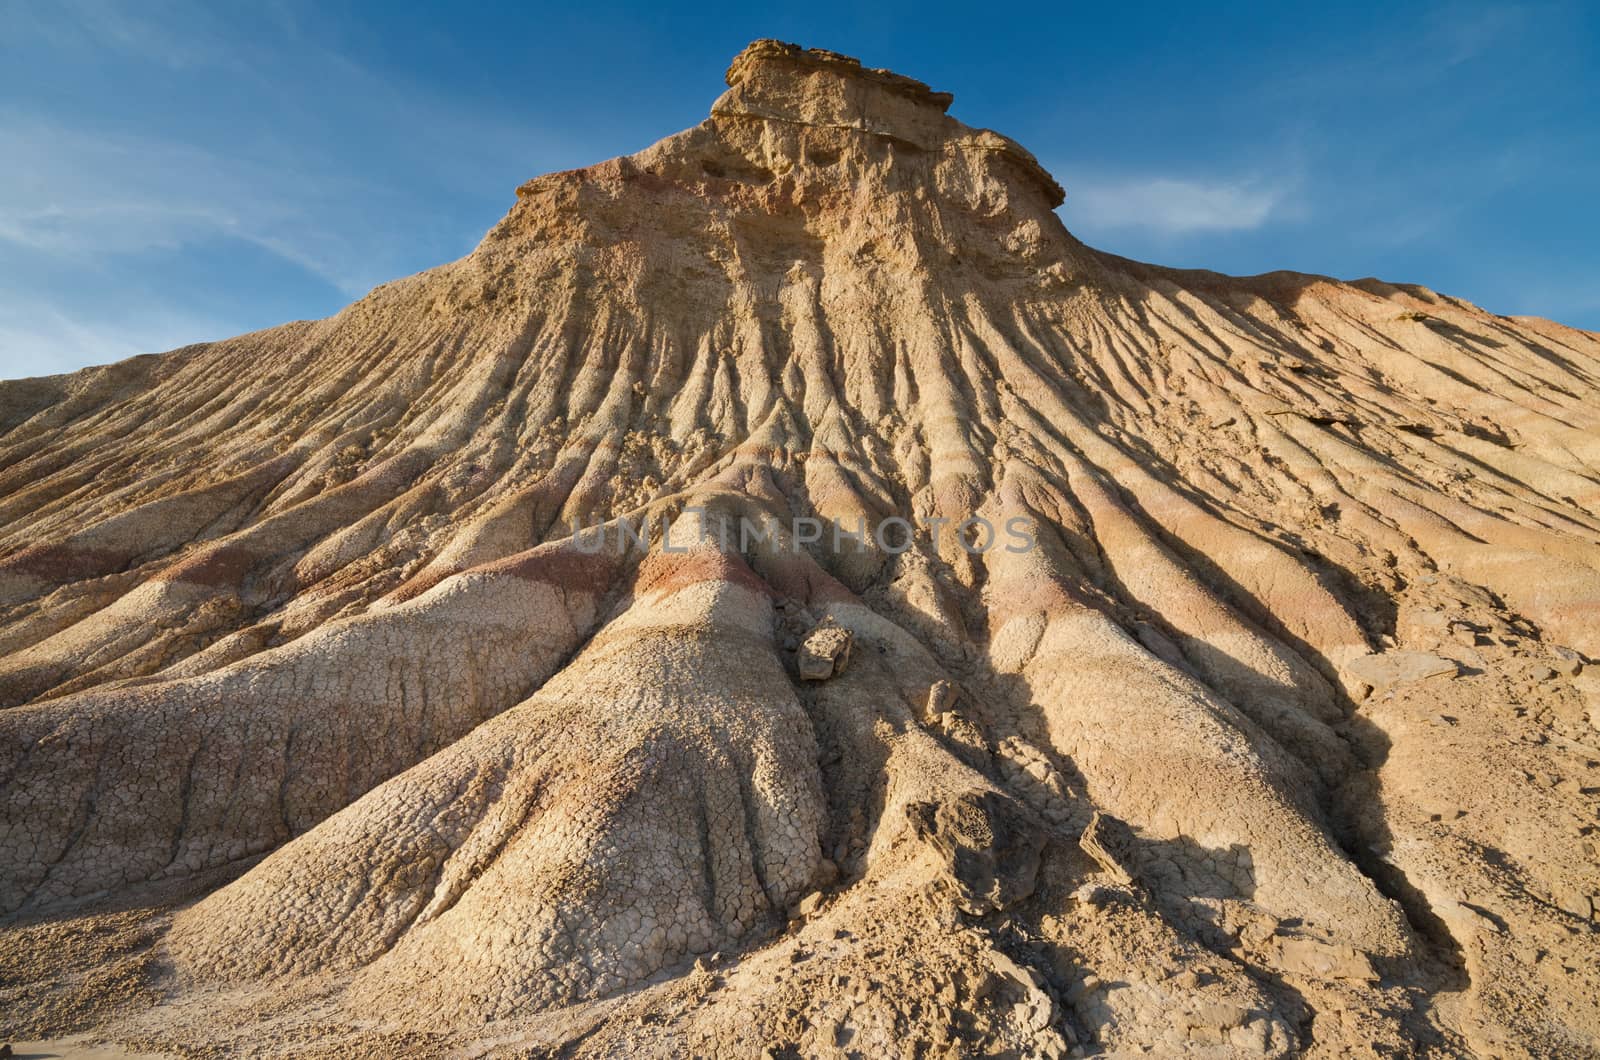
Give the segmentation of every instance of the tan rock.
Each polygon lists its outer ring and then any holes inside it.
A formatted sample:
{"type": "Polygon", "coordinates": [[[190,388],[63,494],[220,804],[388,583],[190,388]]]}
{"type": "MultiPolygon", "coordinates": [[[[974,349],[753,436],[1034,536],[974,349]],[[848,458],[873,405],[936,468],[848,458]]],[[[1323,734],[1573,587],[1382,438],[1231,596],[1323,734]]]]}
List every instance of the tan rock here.
{"type": "Polygon", "coordinates": [[[1078,841],[1079,845],[1117,885],[1128,886],[1134,882],[1135,877],[1131,867],[1130,837],[1125,824],[1110,816],[1096,811],[1078,841]]]}
{"type": "Polygon", "coordinates": [[[802,641],[798,651],[797,662],[801,679],[811,681],[826,680],[842,672],[848,664],[852,643],[852,635],[850,631],[829,620],[813,628],[802,641]]]}
{"type": "Polygon", "coordinates": [[[1290,937],[1275,940],[1281,967],[1290,974],[1323,979],[1344,979],[1375,983],[1379,978],[1368,956],[1348,944],[1334,943],[1303,937],[1290,937]]]}
{"type": "Polygon", "coordinates": [[[1346,664],[1347,671],[1357,679],[1378,688],[1439,678],[1451,678],[1459,674],[1459,665],[1453,661],[1430,653],[1409,651],[1387,651],[1382,653],[1370,654],[1353,659],[1346,664]]]}

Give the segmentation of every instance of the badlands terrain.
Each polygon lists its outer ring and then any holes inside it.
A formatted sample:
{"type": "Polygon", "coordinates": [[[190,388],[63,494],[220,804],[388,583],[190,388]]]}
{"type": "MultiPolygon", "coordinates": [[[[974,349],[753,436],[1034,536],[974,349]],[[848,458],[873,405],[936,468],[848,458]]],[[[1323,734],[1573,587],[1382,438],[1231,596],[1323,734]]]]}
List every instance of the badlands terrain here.
{"type": "Polygon", "coordinates": [[[1023,147],[947,116],[951,96],[840,56],[762,40],[735,58],[708,119],[637,154],[527,182],[507,215],[466,259],[380,287],[337,315],[62,376],[0,383],[0,1033],[184,1056],[1595,1056],[1600,1049],[1600,549],[1600,335],[1496,314],[1420,287],[1282,273],[1245,278],[1143,265],[1084,247],[1055,215],[1064,191],[1023,147]],[[874,528],[893,516],[913,531],[889,541],[791,532],[797,518],[874,528]],[[1033,527],[1033,548],[987,547],[972,517],[1033,527]],[[585,544],[574,524],[650,527],[585,544]],[[749,541],[728,529],[766,518],[780,529],[749,541]]]}

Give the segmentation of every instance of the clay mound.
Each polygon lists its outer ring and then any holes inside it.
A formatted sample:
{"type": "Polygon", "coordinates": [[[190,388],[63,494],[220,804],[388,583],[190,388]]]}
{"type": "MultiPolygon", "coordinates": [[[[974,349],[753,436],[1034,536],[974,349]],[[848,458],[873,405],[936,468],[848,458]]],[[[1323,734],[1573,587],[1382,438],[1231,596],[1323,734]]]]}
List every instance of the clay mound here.
{"type": "Polygon", "coordinates": [[[642,570],[635,599],[561,673],[528,699],[440,754],[380,787],[177,920],[172,943],[184,966],[227,974],[300,973],[375,962],[354,988],[380,1012],[413,1006],[432,1016],[504,1017],[522,1009],[603,994],[635,982],[688,954],[728,947],[787,910],[807,889],[818,872],[823,811],[813,734],[774,650],[769,598],[736,558],[706,552],[655,559],[642,570]],[[418,967],[451,968],[456,974],[417,980],[418,967]]]}
{"type": "Polygon", "coordinates": [[[1600,623],[1600,337],[1541,321],[1503,318],[1425,289],[1282,273],[1244,279],[1140,265],[1083,247],[1054,215],[1063,191],[1023,147],[949,117],[950,96],[830,53],[759,41],[737,58],[707,121],[635,155],[534,180],[471,256],[376,290],[338,315],[53,379],[0,384],[0,943],[6,1005],[36,1036],[85,1029],[150,1048],[434,1055],[442,1049],[603,1055],[1139,1052],[1591,1055],[1600,1045],[1596,869],[1600,623]]]}

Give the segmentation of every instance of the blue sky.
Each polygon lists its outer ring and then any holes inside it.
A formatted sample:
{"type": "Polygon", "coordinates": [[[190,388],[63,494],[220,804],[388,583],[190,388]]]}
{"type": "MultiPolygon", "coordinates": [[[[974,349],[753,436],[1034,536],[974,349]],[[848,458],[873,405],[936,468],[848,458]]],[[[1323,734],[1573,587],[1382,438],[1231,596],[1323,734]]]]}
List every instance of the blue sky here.
{"type": "Polygon", "coordinates": [[[1156,5],[760,5],[583,4],[130,0],[0,0],[0,378],[46,374],[334,311],[384,281],[462,256],[507,209],[521,180],[636,150],[705,117],[729,58],[753,37],[770,36],[845,52],[955,93],[954,115],[1010,134],[1034,151],[1068,189],[1063,220],[1088,243],[1142,260],[1246,274],[1279,268],[1425,284],[1504,313],[1534,313],[1600,331],[1600,12],[1592,5],[1156,5]]]}

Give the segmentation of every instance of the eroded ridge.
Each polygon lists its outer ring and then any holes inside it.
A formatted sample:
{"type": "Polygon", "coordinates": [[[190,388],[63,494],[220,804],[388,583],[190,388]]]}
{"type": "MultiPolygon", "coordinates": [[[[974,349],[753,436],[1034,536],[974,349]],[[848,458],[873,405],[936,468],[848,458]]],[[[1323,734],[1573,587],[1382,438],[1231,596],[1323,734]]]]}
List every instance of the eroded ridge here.
{"type": "Polygon", "coordinates": [[[466,259],[381,287],[337,315],[50,379],[0,383],[0,983],[19,1033],[93,1032],[148,1048],[399,1055],[462,1047],[512,1054],[1053,1055],[1084,1053],[1591,1055],[1600,1046],[1597,833],[1600,612],[1600,337],[1539,320],[1505,318],[1418,287],[1280,273],[1244,279],[1137,264],[1080,245],[1053,213],[1063,191],[1024,148],[951,117],[949,95],[845,57],[763,40],[736,57],[708,120],[634,155],[525,183],[508,215],[466,259]],[[976,549],[960,523],[1031,527],[1031,547],[976,549]],[[591,549],[574,526],[609,529],[591,549]]]}

